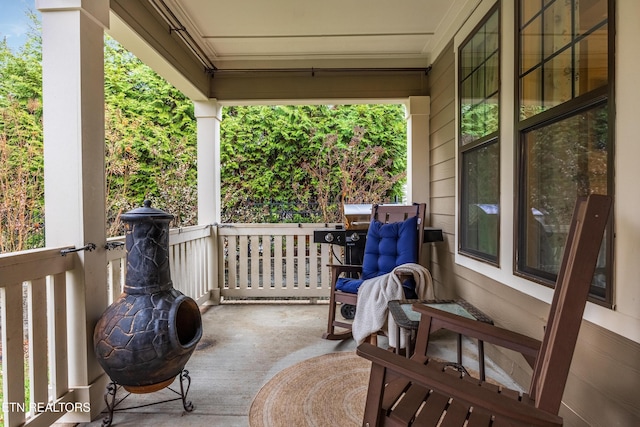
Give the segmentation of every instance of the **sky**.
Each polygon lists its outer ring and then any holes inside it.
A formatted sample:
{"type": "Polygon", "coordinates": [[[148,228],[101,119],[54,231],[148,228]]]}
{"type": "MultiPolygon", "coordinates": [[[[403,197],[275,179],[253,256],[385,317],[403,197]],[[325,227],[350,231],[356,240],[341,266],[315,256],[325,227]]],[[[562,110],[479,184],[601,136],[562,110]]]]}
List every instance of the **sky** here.
{"type": "Polygon", "coordinates": [[[35,8],[35,0],[0,0],[0,38],[6,38],[8,44],[11,49],[15,50],[22,46],[26,39],[26,34],[29,29],[30,21],[26,14],[27,9],[37,12],[35,8]]]}

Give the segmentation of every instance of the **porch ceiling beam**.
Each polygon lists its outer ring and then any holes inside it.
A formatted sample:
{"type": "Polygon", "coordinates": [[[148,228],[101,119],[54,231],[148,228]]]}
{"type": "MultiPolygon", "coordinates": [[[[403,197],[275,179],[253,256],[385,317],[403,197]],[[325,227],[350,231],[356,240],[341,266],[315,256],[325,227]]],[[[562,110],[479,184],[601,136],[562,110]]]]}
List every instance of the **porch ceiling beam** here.
{"type": "Polygon", "coordinates": [[[368,72],[379,73],[398,73],[405,72],[410,73],[421,72],[428,74],[432,67],[324,67],[320,68],[312,67],[299,67],[297,68],[232,68],[216,69],[211,72],[214,77],[217,75],[232,74],[255,73],[307,73],[313,76],[317,73],[363,73],[368,72]]]}
{"type": "Polygon", "coordinates": [[[315,71],[309,68],[305,69],[270,70],[216,71],[211,81],[210,98],[215,98],[219,101],[228,101],[232,100],[243,101],[308,99],[396,99],[427,95],[428,81],[428,68],[384,69],[371,70],[365,69],[339,69],[315,71]]]}

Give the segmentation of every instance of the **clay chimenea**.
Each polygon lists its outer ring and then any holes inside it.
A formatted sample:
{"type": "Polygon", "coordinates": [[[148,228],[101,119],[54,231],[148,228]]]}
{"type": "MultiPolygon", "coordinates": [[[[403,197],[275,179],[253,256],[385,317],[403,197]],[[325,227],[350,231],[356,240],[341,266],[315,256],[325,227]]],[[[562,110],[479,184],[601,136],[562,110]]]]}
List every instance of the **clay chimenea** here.
{"type": "Polygon", "coordinates": [[[122,215],[126,233],[126,253],[127,265],[124,289],[119,298],[110,305],[99,320],[94,331],[94,348],[98,361],[112,381],[133,393],[149,393],[168,387],[177,375],[182,373],[186,364],[202,335],[202,325],[200,311],[195,301],[173,288],[169,265],[169,224],[174,216],[151,207],[149,201],[145,201],[144,207],[134,209],[122,215]]]}

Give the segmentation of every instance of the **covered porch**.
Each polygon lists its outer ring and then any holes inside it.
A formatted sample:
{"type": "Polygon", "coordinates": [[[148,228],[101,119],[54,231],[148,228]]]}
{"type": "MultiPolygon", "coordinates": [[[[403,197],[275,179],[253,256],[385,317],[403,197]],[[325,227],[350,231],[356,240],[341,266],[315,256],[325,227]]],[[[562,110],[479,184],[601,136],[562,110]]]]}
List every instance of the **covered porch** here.
{"type": "MultiPolygon", "coordinates": [[[[445,242],[428,246],[423,264],[432,271],[438,298],[464,297],[493,318],[495,322],[536,338],[542,337],[552,293],[551,289],[515,271],[517,204],[514,195],[519,178],[515,162],[518,143],[516,93],[516,10],[512,2],[487,0],[411,1],[403,9],[392,3],[335,2],[310,9],[298,9],[299,2],[275,2],[278,8],[255,8],[258,2],[237,2],[223,5],[208,1],[156,0],[35,0],[42,17],[45,159],[46,249],[0,255],[0,286],[2,298],[2,358],[4,402],[25,402],[25,389],[31,401],[81,404],[68,411],[3,410],[5,426],[43,426],[55,423],[95,423],[104,407],[103,398],[108,379],[94,358],[92,338],[94,324],[123,286],[125,252],[105,232],[103,41],[106,31],[194,101],[198,132],[198,226],[171,231],[171,268],[174,286],[205,307],[205,339],[216,341],[242,326],[241,319],[268,313],[275,326],[273,332],[233,338],[235,347],[219,353],[220,341],[195,352],[192,398],[197,408],[188,421],[211,415],[205,422],[244,426],[251,397],[273,373],[303,358],[335,351],[351,351],[355,343],[321,341],[328,309],[320,300],[328,296],[329,246],[310,243],[313,230],[323,226],[224,224],[220,223],[220,112],[224,105],[329,103],[403,103],[407,110],[408,202],[427,202],[428,225],[444,229],[445,242]],[[459,252],[460,198],[458,47],[494,6],[500,11],[501,45],[501,108],[499,184],[500,218],[498,238],[501,248],[492,264],[459,252]],[[228,413],[218,412],[224,392],[241,373],[225,368],[232,358],[241,359],[241,370],[250,377],[230,404],[228,413]],[[224,305],[225,300],[247,298],[308,300],[308,305],[224,305]],[[295,333],[301,342],[287,342],[291,326],[280,328],[281,318],[294,318],[306,328],[295,333]],[[264,367],[252,355],[252,350],[268,358],[264,367]],[[23,347],[25,326],[30,346],[23,347]],[[211,359],[199,356],[212,351],[211,359]]],[[[615,79],[606,95],[615,103],[615,159],[609,163],[615,194],[611,266],[614,289],[607,304],[588,303],[561,411],[567,425],[635,425],[640,419],[640,321],[637,253],[640,240],[637,189],[637,97],[640,87],[636,74],[639,3],[629,0],[604,1],[615,31],[615,79]]],[[[519,358],[488,348],[488,355],[517,382],[525,383],[530,372],[519,358]]],[[[542,10],[555,2],[540,2],[542,10]]],[[[126,422],[140,424],[135,416],[126,422]]]]}

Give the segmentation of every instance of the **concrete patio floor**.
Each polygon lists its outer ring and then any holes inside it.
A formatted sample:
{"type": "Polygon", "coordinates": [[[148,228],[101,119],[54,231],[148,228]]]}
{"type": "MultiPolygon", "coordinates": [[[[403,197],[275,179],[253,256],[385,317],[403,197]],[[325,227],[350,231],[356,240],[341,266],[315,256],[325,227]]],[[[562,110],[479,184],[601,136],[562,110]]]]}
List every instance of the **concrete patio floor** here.
{"type": "MultiPolygon", "coordinates": [[[[247,427],[249,410],[254,397],[265,383],[276,374],[287,367],[309,358],[332,352],[355,351],[355,341],[330,341],[320,338],[325,329],[328,308],[326,304],[298,304],[284,303],[240,304],[235,303],[206,307],[203,313],[203,337],[186,367],[191,377],[191,385],[188,395],[196,409],[186,414],[179,400],[114,413],[113,426],[206,426],[247,427]]],[[[456,352],[455,335],[441,334],[433,340],[429,351],[434,356],[454,361],[456,352]]],[[[176,397],[166,389],[155,393],[130,395],[120,407],[144,405],[176,397]]],[[[477,350],[471,340],[464,340],[463,365],[477,370],[477,350]]],[[[510,386],[514,385],[508,376],[487,359],[487,376],[510,386]]],[[[102,421],[100,417],[90,423],[79,424],[83,426],[100,426],[102,421]]],[[[175,391],[181,388],[176,380],[172,386],[175,391]]],[[[378,345],[386,346],[385,338],[381,338],[378,345]]]]}

